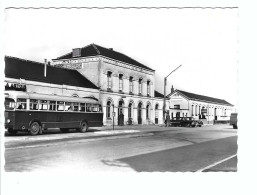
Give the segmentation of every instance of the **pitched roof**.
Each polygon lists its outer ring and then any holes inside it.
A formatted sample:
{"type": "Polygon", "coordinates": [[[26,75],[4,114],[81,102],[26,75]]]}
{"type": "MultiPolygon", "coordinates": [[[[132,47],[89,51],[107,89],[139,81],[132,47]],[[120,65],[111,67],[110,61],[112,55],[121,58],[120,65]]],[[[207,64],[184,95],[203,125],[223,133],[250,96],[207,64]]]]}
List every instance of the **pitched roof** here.
{"type": "Polygon", "coordinates": [[[154,95],[155,97],[164,98],[164,95],[157,91],[154,91],[154,95]]]}
{"type": "Polygon", "coordinates": [[[82,48],[81,49],[81,56],[75,57],[72,56],[72,52],[71,52],[52,60],[62,59],[79,58],[81,57],[96,56],[100,55],[110,58],[123,62],[137,66],[145,69],[152,70],[154,70],[144,65],[128,56],[119,52],[115,51],[111,48],[109,48],[109,49],[95,44],[91,44],[82,48]]]}
{"type": "Polygon", "coordinates": [[[215,98],[201,95],[196,94],[176,89],[173,93],[168,95],[169,96],[170,96],[174,93],[177,92],[185,96],[189,99],[194,100],[204,101],[212,103],[216,103],[226,105],[233,106],[233,105],[226,101],[222,99],[215,98]]]}
{"type": "Polygon", "coordinates": [[[13,57],[7,56],[5,56],[5,76],[10,78],[21,79],[19,78],[34,81],[49,83],[58,84],[63,84],[67,85],[87,88],[98,89],[98,87],[94,85],[94,84],[79,73],[78,71],[69,69],[60,68],[52,66],[47,65],[47,73],[45,78],[44,75],[44,64],[42,63],[31,61],[13,57]]]}

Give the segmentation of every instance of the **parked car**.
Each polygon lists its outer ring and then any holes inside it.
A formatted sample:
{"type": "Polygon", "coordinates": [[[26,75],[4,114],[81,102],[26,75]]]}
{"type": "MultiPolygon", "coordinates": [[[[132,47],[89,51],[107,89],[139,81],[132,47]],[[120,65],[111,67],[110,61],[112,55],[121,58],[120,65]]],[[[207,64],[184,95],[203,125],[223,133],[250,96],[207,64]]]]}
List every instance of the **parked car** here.
{"type": "Polygon", "coordinates": [[[233,127],[233,129],[237,129],[238,128],[237,123],[237,115],[239,114],[235,113],[231,113],[230,120],[230,125],[234,126],[233,127]]]}
{"type": "Polygon", "coordinates": [[[198,120],[196,120],[192,117],[174,117],[176,118],[172,118],[170,124],[170,126],[175,126],[190,127],[197,127],[197,126],[201,127],[203,124],[203,122],[198,120]]]}

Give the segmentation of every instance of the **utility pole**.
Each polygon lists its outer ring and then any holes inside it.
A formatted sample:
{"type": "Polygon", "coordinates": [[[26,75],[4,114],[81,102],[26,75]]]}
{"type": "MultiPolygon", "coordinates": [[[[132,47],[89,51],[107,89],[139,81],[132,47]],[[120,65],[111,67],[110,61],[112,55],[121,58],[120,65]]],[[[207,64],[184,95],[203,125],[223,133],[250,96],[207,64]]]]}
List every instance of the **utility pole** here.
{"type": "Polygon", "coordinates": [[[176,71],[176,70],[182,66],[182,64],[180,65],[168,74],[169,75],[167,76],[165,77],[164,78],[164,93],[163,108],[163,121],[165,121],[165,117],[166,107],[166,89],[167,81],[168,76],[170,76],[171,74],[172,73],[176,71]]]}

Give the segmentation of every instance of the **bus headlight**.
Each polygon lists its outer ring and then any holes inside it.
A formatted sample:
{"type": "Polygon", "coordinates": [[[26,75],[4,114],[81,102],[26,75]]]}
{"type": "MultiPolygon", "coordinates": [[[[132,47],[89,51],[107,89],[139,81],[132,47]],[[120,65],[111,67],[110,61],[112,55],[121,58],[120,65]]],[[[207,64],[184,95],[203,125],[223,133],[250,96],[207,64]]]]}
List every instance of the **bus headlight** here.
{"type": "Polygon", "coordinates": [[[7,119],[7,123],[10,123],[12,121],[9,119],[7,119]]]}

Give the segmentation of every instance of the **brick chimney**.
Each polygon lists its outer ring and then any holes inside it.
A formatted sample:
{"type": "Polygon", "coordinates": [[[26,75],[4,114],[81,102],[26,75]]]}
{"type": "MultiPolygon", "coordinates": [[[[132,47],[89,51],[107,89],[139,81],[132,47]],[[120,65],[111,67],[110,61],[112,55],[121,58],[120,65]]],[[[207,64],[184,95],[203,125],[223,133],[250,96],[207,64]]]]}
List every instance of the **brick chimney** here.
{"type": "Polygon", "coordinates": [[[174,91],[173,85],[172,84],[171,91],[171,95],[174,91]]]}

